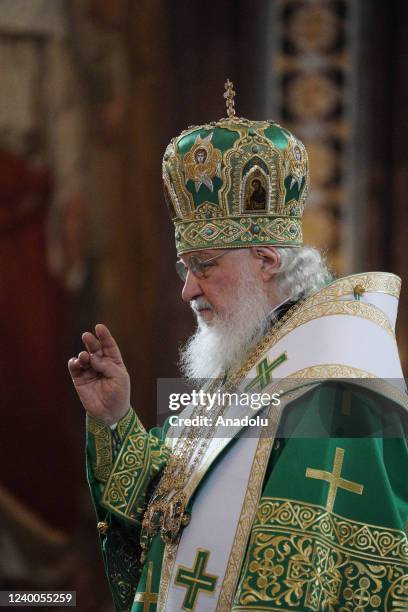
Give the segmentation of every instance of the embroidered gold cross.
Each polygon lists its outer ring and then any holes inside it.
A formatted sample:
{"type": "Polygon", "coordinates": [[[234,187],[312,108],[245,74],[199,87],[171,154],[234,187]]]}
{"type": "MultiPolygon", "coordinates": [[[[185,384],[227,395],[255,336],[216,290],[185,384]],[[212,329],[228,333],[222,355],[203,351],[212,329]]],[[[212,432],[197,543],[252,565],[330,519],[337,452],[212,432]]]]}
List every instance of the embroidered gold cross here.
{"type": "Polygon", "coordinates": [[[345,451],[341,448],[336,448],[333,468],[333,472],[329,472],[308,467],[305,473],[306,477],[324,480],[329,483],[329,489],[326,504],[326,509],[328,512],[332,512],[336,498],[338,488],[341,488],[353,493],[361,495],[364,489],[363,485],[347,480],[341,477],[341,473],[345,451]]]}
{"type": "Polygon", "coordinates": [[[150,604],[157,604],[158,594],[152,592],[152,581],[153,565],[152,561],[149,561],[147,567],[147,575],[145,588],[145,592],[141,593],[141,592],[135,594],[134,601],[143,603],[143,612],[150,612],[150,604]]]}
{"type": "Polygon", "coordinates": [[[266,356],[257,366],[257,377],[245,387],[245,392],[255,387],[259,383],[261,390],[269,384],[272,380],[272,371],[277,367],[287,360],[287,354],[288,353],[284,352],[271,363],[268,363],[268,359],[266,356]]]}
{"type": "Polygon", "coordinates": [[[184,610],[194,611],[200,591],[205,591],[208,593],[214,593],[218,577],[205,573],[206,567],[210,553],[208,550],[198,549],[194,563],[194,565],[192,569],[180,565],[175,578],[175,584],[188,588],[182,606],[184,610]]]}

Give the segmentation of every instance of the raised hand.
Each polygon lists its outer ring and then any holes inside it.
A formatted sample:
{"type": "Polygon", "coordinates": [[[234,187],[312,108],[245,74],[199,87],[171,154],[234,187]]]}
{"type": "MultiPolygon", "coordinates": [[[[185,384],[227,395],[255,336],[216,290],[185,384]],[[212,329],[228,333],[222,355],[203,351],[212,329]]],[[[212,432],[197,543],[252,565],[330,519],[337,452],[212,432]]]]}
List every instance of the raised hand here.
{"type": "Polygon", "coordinates": [[[83,405],[88,414],[110,425],[114,424],[128,411],[130,404],[130,381],[128,373],[124,364],[117,344],[106,326],[98,323],[95,328],[95,333],[85,332],[82,337],[86,350],[79,353],[78,357],[71,358],[67,364],[75,387],[83,405]]]}

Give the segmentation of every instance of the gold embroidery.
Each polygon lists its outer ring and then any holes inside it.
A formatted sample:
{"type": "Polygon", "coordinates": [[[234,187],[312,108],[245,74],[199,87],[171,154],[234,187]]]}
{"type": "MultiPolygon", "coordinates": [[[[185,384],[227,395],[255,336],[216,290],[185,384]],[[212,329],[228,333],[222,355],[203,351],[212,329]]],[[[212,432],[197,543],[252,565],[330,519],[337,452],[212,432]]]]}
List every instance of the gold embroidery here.
{"type": "Polygon", "coordinates": [[[302,150],[297,141],[293,136],[288,139],[287,148],[284,153],[286,175],[291,177],[290,189],[292,189],[296,182],[297,185],[300,191],[303,179],[307,176],[308,170],[308,161],[306,156],[302,154],[302,150]]]}
{"type": "Polygon", "coordinates": [[[324,470],[316,469],[310,467],[306,469],[306,477],[316,479],[323,480],[329,483],[329,490],[326,505],[326,509],[328,512],[332,512],[335,503],[338,487],[356,494],[362,495],[364,489],[363,485],[346,480],[341,477],[342,468],[344,456],[344,449],[340,448],[336,448],[333,468],[333,472],[329,472],[324,470]]]}
{"type": "MultiPolygon", "coordinates": [[[[283,389],[281,406],[271,410],[268,416],[269,425],[265,435],[261,436],[255,456],[249,480],[248,487],[237,528],[236,536],[233,544],[218,601],[217,612],[223,612],[230,609],[231,603],[250,530],[258,504],[264,472],[271,447],[274,441],[281,410],[288,403],[314,388],[320,383],[312,379],[321,378],[343,378],[358,377],[353,383],[357,388],[362,386],[388,397],[394,394],[393,399],[406,406],[407,402],[402,393],[392,385],[383,381],[373,380],[374,375],[366,371],[341,364],[324,364],[300,370],[292,374],[293,379],[287,378],[267,388],[271,395],[275,390],[283,389]],[[300,385],[298,379],[304,379],[306,384],[300,385]],[[363,379],[358,379],[362,377],[369,378],[367,382],[363,379]]],[[[170,580],[174,565],[178,544],[166,545],[162,571],[160,591],[161,597],[158,610],[162,612],[166,610],[166,602],[170,580]]],[[[188,487],[188,497],[195,490],[209,466],[224,446],[220,444],[212,455],[200,467],[188,487]]],[[[267,610],[274,609],[267,606],[267,610]]]]}
{"type": "Polygon", "coordinates": [[[174,543],[166,544],[163,557],[161,574],[160,579],[159,595],[157,607],[157,612],[167,612],[167,601],[172,573],[174,566],[179,543],[174,543]]]}
{"type": "MultiPolygon", "coordinates": [[[[326,379],[337,378],[342,378],[346,379],[353,378],[366,378],[373,379],[377,377],[373,374],[359,368],[342,364],[320,364],[315,366],[312,366],[299,370],[290,376],[296,378],[322,378],[326,379]]],[[[363,384],[359,381],[356,381],[356,384],[363,384]]],[[[373,382],[371,380],[369,384],[373,382]]]]}
{"type": "MultiPolygon", "coordinates": [[[[268,426],[260,437],[252,466],[246,494],[238,523],[237,529],[220,592],[217,605],[216,612],[225,612],[230,610],[235,588],[238,579],[243,556],[259,501],[262,484],[269,454],[274,440],[279,418],[280,407],[275,411],[271,407],[268,426]]],[[[163,559],[159,595],[158,612],[165,612],[167,608],[167,600],[178,548],[178,542],[166,544],[163,559]]],[[[207,463],[198,472],[190,490],[189,495],[194,490],[208,468],[207,463]]],[[[214,460],[214,455],[210,462],[214,460]]]]}
{"type": "Polygon", "coordinates": [[[252,524],[258,507],[260,495],[265,472],[268,462],[269,455],[272,447],[279,418],[275,411],[270,410],[268,417],[269,421],[268,433],[260,438],[254,458],[248,483],[248,487],[245,496],[239,520],[237,524],[237,529],[224,576],[217,605],[216,612],[223,612],[231,609],[231,605],[238,580],[243,557],[250,533],[252,524]]]}
{"type": "Polygon", "coordinates": [[[87,428],[89,433],[91,433],[94,439],[95,446],[96,460],[92,464],[92,469],[96,479],[104,483],[108,479],[112,466],[113,457],[112,450],[112,435],[109,427],[93,418],[87,415],[87,428]]]}
{"type": "Polygon", "coordinates": [[[197,249],[229,247],[236,248],[275,243],[283,245],[298,246],[302,244],[302,219],[309,181],[307,154],[303,144],[274,122],[266,121],[255,122],[234,116],[204,125],[190,128],[172,140],[165,153],[163,160],[163,176],[166,199],[175,228],[175,237],[178,254],[197,249]],[[199,195],[203,185],[211,192],[207,196],[212,204],[205,223],[201,214],[197,217],[197,210],[203,203],[199,195]],[[290,151],[285,155],[285,141],[290,151]],[[216,143],[217,148],[212,148],[211,139],[216,143]]]}
{"type": "Polygon", "coordinates": [[[389,610],[393,612],[402,612],[408,610],[408,576],[406,573],[394,582],[388,591],[385,600],[385,610],[389,610]]]}
{"type": "MultiPolygon", "coordinates": [[[[285,395],[285,399],[278,408],[271,406],[268,416],[268,426],[262,431],[255,454],[248,483],[248,487],[244,499],[235,537],[231,550],[219,596],[216,612],[226,612],[231,610],[231,606],[239,577],[243,559],[254,520],[259,504],[264,476],[268,463],[269,455],[274,442],[281,414],[286,403],[298,398],[306,391],[303,387],[292,389],[288,388],[285,395]]],[[[308,389],[312,388],[317,385],[309,385],[308,389]]]]}
{"type": "Polygon", "coordinates": [[[204,185],[213,192],[213,179],[216,177],[220,178],[222,155],[220,151],[214,148],[211,142],[213,134],[213,132],[209,132],[211,133],[202,139],[199,134],[196,136],[195,143],[189,152],[185,155],[184,159],[185,179],[186,183],[190,180],[194,182],[196,191],[199,191],[201,186],[204,185]]]}
{"type": "Polygon", "coordinates": [[[273,370],[284,362],[288,359],[286,350],[270,364],[268,361],[268,355],[262,361],[258,363],[257,368],[257,377],[253,380],[247,384],[244,390],[246,392],[255,387],[259,385],[260,389],[262,390],[272,382],[272,374],[273,370]]]}
{"type": "MultiPolygon", "coordinates": [[[[247,524],[252,508],[244,502],[239,524],[224,579],[219,599],[219,611],[228,610],[228,594],[235,591],[231,586],[235,584],[246,543],[247,524]]],[[[311,298],[307,298],[291,309],[274,327],[273,331],[260,344],[247,362],[228,383],[232,385],[239,384],[245,375],[258,361],[260,356],[264,355],[266,351],[291,330],[286,327],[296,316],[298,321],[310,303],[311,298]]],[[[305,368],[291,375],[295,378],[331,378],[336,376],[345,378],[358,376],[370,378],[375,375],[360,369],[340,364],[322,364],[322,365],[305,368]]],[[[378,308],[364,303],[357,314],[354,305],[350,306],[350,302],[337,302],[333,308],[325,314],[348,314],[360,316],[369,315],[365,318],[373,320],[377,319],[386,326],[388,333],[393,334],[392,328],[388,320],[378,308]]],[[[178,544],[166,545],[162,571],[158,609],[161,612],[165,610],[171,576],[174,566],[178,544]]],[[[188,499],[198,485],[209,466],[224,446],[220,443],[215,448],[209,460],[204,462],[189,483],[187,494],[188,499]]],[[[313,387],[317,383],[313,381],[299,385],[299,381],[286,379],[286,381],[280,381],[279,385],[287,383],[288,387],[297,386],[292,392],[300,395],[313,387]]],[[[286,390],[285,395],[285,403],[292,399],[286,390]]],[[[310,321],[313,317],[313,313],[309,311],[310,321]]],[[[255,495],[260,491],[254,486],[255,495]]],[[[305,320],[300,320],[299,325],[304,324],[305,320]]],[[[273,443],[273,434],[270,439],[273,443]]],[[[265,466],[266,462],[260,465],[265,466]]]]}
{"type": "MultiPolygon", "coordinates": [[[[93,462],[92,467],[95,477],[100,481],[104,483],[108,480],[113,464],[113,457],[112,434],[110,427],[106,425],[102,422],[87,415],[87,429],[93,435],[95,446],[96,460],[93,462]]],[[[120,439],[123,440],[128,429],[135,415],[131,408],[126,415],[118,422],[117,429],[120,439]]]]}
{"type": "MultiPolygon", "coordinates": [[[[125,416],[118,422],[117,428],[120,439],[123,441],[128,430],[133,420],[134,413],[132,409],[129,409],[129,410],[125,416]]],[[[142,429],[143,427],[139,421],[139,424],[142,429]]]]}
{"type": "Polygon", "coordinates": [[[407,581],[408,545],[406,536],[400,531],[350,520],[329,512],[320,506],[281,498],[264,498],[258,510],[244,567],[242,579],[232,611],[237,612],[241,610],[327,610],[347,612],[363,609],[367,606],[387,611],[402,610],[407,602],[407,592],[403,590],[407,581]]]}
{"type": "Polygon", "coordinates": [[[207,562],[210,555],[210,551],[200,548],[197,551],[194,563],[191,569],[185,566],[180,565],[177,571],[174,583],[177,585],[187,589],[182,606],[184,610],[194,611],[197,605],[199,596],[201,591],[211,594],[215,592],[218,578],[217,576],[206,573],[207,562]]]}
{"type": "MultiPolygon", "coordinates": [[[[217,612],[223,612],[230,609],[231,603],[249,534],[258,503],[264,472],[271,447],[274,441],[281,410],[290,402],[314,388],[321,383],[312,379],[332,377],[347,378],[353,376],[370,378],[368,390],[371,384],[376,383],[372,390],[382,393],[389,398],[391,391],[395,393],[395,401],[401,402],[401,392],[389,384],[383,386],[383,381],[373,381],[373,375],[362,370],[340,364],[323,364],[321,365],[302,369],[293,374],[293,379],[288,378],[272,385],[268,388],[271,395],[275,389],[283,389],[281,406],[271,411],[268,416],[269,426],[264,436],[261,436],[255,456],[249,480],[248,487],[237,528],[236,536],[231,551],[218,602],[217,612]],[[306,380],[304,384],[299,384],[298,378],[306,380]]],[[[162,612],[166,611],[166,604],[169,586],[178,546],[177,544],[166,545],[161,578],[158,611],[162,612]]],[[[187,492],[189,497],[196,488],[210,465],[225,445],[219,444],[190,481],[187,492]]],[[[358,387],[367,384],[364,380],[356,379],[353,383],[358,387]]]]}
{"type": "MultiPolygon", "coordinates": [[[[300,386],[297,380],[288,378],[279,381],[270,387],[268,392],[271,395],[276,391],[284,389],[284,401],[281,401],[279,408],[275,406],[271,407],[271,416],[268,417],[269,424],[266,429],[264,435],[268,435],[270,439],[274,439],[278,423],[278,419],[284,406],[290,401],[300,396],[319,384],[314,381],[307,381],[300,386]]],[[[192,475],[184,490],[186,496],[186,500],[189,500],[198,486],[207,471],[216,458],[231,440],[233,438],[230,437],[226,438],[217,438],[213,443],[211,451],[207,453],[204,459],[192,475]]],[[[283,393],[280,397],[283,398],[283,393]]]]}
{"type": "Polygon", "coordinates": [[[408,410],[408,399],[404,390],[397,387],[393,384],[383,379],[378,379],[376,375],[358,368],[341,364],[321,364],[314,366],[308,367],[291,374],[289,378],[298,379],[332,379],[334,378],[347,379],[347,384],[359,388],[372,392],[377,393],[387,399],[396,402],[406,410],[408,410]]]}
{"type": "Polygon", "coordinates": [[[197,220],[175,221],[175,228],[176,241],[179,255],[192,250],[198,250],[198,241],[201,249],[230,248],[246,248],[256,245],[269,244],[284,245],[290,240],[293,246],[301,246],[303,240],[301,223],[297,218],[287,217],[252,217],[257,214],[255,210],[250,217],[245,215],[225,218],[212,218],[208,220],[197,220]]]}
{"type": "Polygon", "coordinates": [[[152,582],[153,566],[153,562],[149,561],[147,565],[147,573],[145,590],[143,593],[139,592],[135,593],[134,602],[138,602],[143,603],[143,612],[150,612],[150,605],[157,603],[158,594],[153,592],[152,591],[152,582]]]}
{"type": "Polygon", "coordinates": [[[401,279],[394,274],[382,272],[369,272],[350,275],[336,280],[320,290],[315,295],[310,297],[310,306],[318,299],[336,299],[340,297],[348,295],[352,296],[355,288],[356,284],[363,286],[366,293],[384,293],[392,296],[398,299],[400,294],[401,284],[401,279]]]}
{"type": "Polygon", "coordinates": [[[336,316],[347,315],[364,318],[381,327],[390,335],[394,337],[394,331],[388,319],[381,310],[371,304],[367,304],[363,302],[349,301],[342,301],[322,303],[309,307],[306,301],[304,308],[294,315],[294,317],[288,320],[286,325],[281,328],[279,333],[274,339],[275,343],[292,330],[317,318],[328,316],[336,316]]]}
{"type": "MultiPolygon", "coordinates": [[[[373,380],[374,375],[363,370],[340,364],[323,364],[316,366],[302,369],[295,372],[285,379],[281,380],[267,388],[270,395],[278,391],[284,401],[281,405],[282,407],[294,399],[309,391],[320,382],[313,379],[326,378],[348,378],[352,377],[365,378],[369,378],[371,382],[367,385],[367,389],[380,393],[386,397],[391,398],[395,401],[406,407],[407,401],[403,393],[390,384],[383,381],[373,380]],[[304,379],[306,383],[300,383],[299,379],[304,379]]],[[[186,496],[186,500],[190,498],[211,464],[229,441],[220,439],[216,445],[214,445],[213,452],[208,454],[205,460],[193,475],[190,480],[185,490],[186,496]]],[[[278,416],[278,412],[275,408],[272,413],[273,417],[269,416],[269,423],[275,423],[274,419],[278,416]]],[[[364,380],[355,380],[356,387],[364,386],[364,380]]],[[[275,430],[269,430],[268,435],[272,440],[275,434],[275,430]]]]}
{"type": "Polygon", "coordinates": [[[239,381],[255,366],[259,359],[279,341],[290,332],[314,319],[331,315],[345,315],[358,316],[369,320],[385,329],[394,338],[394,330],[389,320],[380,309],[375,306],[361,302],[343,300],[333,301],[338,298],[352,293],[352,289],[357,279],[361,278],[367,288],[367,292],[383,292],[398,298],[401,281],[397,276],[385,273],[368,273],[366,274],[349,276],[338,280],[321,289],[316,293],[301,301],[289,310],[287,314],[279,321],[257,346],[244,365],[234,375],[234,382],[239,381]]]}
{"type": "Polygon", "coordinates": [[[134,523],[140,522],[143,509],[140,505],[140,499],[152,478],[162,469],[170,452],[158,438],[147,433],[132,410],[128,431],[109,477],[103,493],[102,504],[108,509],[122,516],[134,523]]]}

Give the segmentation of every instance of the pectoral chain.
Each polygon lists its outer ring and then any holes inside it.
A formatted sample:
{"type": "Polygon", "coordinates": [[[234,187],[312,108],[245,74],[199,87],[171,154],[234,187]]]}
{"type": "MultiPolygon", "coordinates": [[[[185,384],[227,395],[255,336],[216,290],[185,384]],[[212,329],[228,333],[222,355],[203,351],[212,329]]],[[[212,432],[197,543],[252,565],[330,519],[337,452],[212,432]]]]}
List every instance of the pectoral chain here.
{"type": "MultiPolygon", "coordinates": [[[[186,510],[188,500],[185,489],[193,473],[201,462],[215,431],[217,419],[213,418],[211,426],[184,427],[177,441],[176,446],[169,458],[160,481],[149,503],[143,518],[141,536],[142,562],[144,562],[153,537],[158,533],[166,544],[174,542],[180,537],[181,528],[189,523],[190,518],[186,510]]],[[[192,417],[201,416],[207,412],[207,405],[199,405],[192,411],[192,417]]],[[[226,408],[222,403],[217,409],[215,416],[220,416],[226,408]]],[[[219,381],[214,381],[210,387],[219,387],[219,381]]]]}
{"type": "MultiPolygon", "coordinates": [[[[210,426],[201,425],[192,427],[185,426],[177,440],[175,448],[169,458],[160,481],[149,503],[143,519],[140,542],[142,550],[142,562],[144,562],[153,537],[158,534],[166,544],[176,542],[180,536],[181,528],[189,523],[190,517],[186,509],[188,501],[186,489],[192,475],[201,462],[208,448],[217,425],[217,417],[222,415],[228,407],[221,403],[217,408],[210,426]]],[[[306,300],[302,299],[289,309],[285,315],[275,323],[270,333],[251,352],[244,366],[231,375],[230,379],[222,385],[221,378],[213,381],[205,391],[211,391],[222,387],[224,391],[232,391],[237,388],[248,372],[255,364],[259,358],[273,343],[274,336],[287,320],[299,307],[306,300]]],[[[197,405],[192,412],[192,418],[205,415],[207,411],[207,405],[197,405]]]]}

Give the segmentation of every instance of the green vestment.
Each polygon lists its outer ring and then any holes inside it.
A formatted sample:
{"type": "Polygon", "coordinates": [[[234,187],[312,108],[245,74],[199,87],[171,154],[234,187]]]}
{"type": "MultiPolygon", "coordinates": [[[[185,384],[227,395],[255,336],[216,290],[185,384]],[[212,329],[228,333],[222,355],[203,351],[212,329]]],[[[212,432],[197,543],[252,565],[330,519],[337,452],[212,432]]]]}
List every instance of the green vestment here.
{"type": "MultiPolygon", "coordinates": [[[[407,584],[408,542],[405,530],[408,518],[408,450],[403,431],[404,412],[398,404],[388,401],[384,410],[384,397],[336,381],[325,381],[291,403],[284,412],[276,440],[271,451],[258,508],[237,582],[232,610],[360,611],[377,610],[404,610],[408,604],[407,584]]],[[[146,434],[134,412],[130,411],[118,425],[117,432],[121,444],[114,460],[112,431],[89,417],[87,443],[88,477],[98,519],[104,523],[101,544],[106,569],[117,611],[154,612],[158,595],[164,546],[159,536],[155,537],[145,563],[140,563],[139,533],[144,510],[170,451],[164,444],[164,431],[157,428],[146,434]]],[[[187,600],[185,609],[200,610],[200,601],[207,596],[204,588],[187,600]]],[[[190,509],[194,513],[194,498],[190,509]]]]}
{"type": "MultiPolygon", "coordinates": [[[[88,478],[98,520],[104,561],[117,611],[173,612],[177,609],[221,612],[251,610],[352,612],[385,611],[400,612],[408,608],[408,453],[405,429],[407,414],[407,395],[385,379],[402,379],[394,331],[400,283],[397,277],[383,273],[367,273],[336,280],[291,309],[265,336],[236,376],[241,389],[269,389],[278,367],[283,380],[293,385],[280,409],[271,406],[269,415],[274,423],[269,436],[259,438],[248,479],[241,477],[240,453],[246,443],[239,433],[210,464],[196,490],[192,489],[187,509],[192,521],[182,531],[179,549],[192,551],[196,559],[188,566],[179,562],[176,553],[156,535],[151,543],[147,557],[141,562],[140,535],[144,513],[171,453],[167,427],[146,432],[132,410],[119,422],[114,435],[109,427],[88,418],[87,449],[88,478]],[[230,522],[233,544],[223,549],[223,531],[219,528],[212,552],[196,544],[200,530],[217,534],[217,517],[223,510],[210,495],[214,481],[224,487],[224,473],[229,462],[238,466],[238,482],[246,482],[237,524],[230,522]],[[227,552],[224,574],[216,576],[209,561],[227,552]],[[210,515],[199,513],[211,497],[210,515]],[[206,516],[212,527],[201,523],[196,516],[206,516]]],[[[224,535],[232,512],[224,505],[224,535]]]]}

